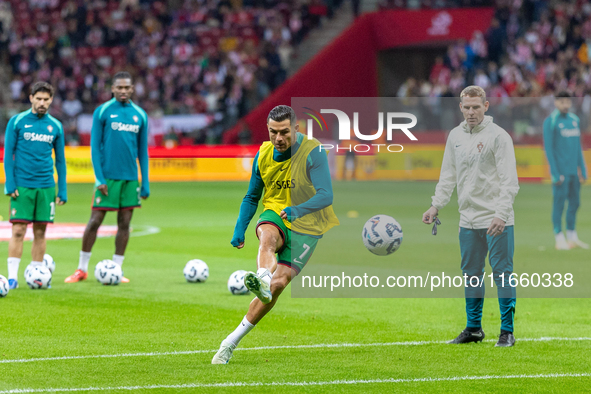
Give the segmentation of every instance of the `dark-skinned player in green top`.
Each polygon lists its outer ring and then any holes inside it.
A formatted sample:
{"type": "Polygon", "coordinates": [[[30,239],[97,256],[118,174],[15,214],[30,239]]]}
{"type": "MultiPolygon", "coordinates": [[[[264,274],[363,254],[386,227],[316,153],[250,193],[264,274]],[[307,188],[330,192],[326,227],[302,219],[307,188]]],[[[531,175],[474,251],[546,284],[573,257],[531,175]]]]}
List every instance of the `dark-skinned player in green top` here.
{"type": "MultiPolygon", "coordinates": [[[[91,217],[84,232],[78,267],[74,274],[65,279],[66,284],[86,280],[92,248],[95,242],[98,230],[108,211],[118,211],[118,228],[115,241],[115,253],[111,259],[118,265],[122,265],[130,233],[130,224],[134,208],[140,208],[141,200],[149,197],[148,158],[148,118],[146,112],[130,100],[134,90],[131,74],[126,72],[120,72],[114,75],[111,89],[114,98],[98,107],[94,112],[91,139],[92,160],[96,181],[91,217]],[[139,186],[137,160],[140,164],[142,182],[139,186]]],[[[121,282],[125,283],[130,281],[124,277],[121,282]]]]}

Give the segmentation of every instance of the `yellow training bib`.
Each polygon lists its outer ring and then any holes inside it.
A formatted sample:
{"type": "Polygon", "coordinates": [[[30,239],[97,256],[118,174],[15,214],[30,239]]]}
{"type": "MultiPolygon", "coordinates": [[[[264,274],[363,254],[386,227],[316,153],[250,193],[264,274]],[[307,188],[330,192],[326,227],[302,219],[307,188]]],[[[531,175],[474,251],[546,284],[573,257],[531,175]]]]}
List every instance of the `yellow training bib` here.
{"type": "MultiPolygon", "coordinates": [[[[272,210],[279,215],[286,207],[299,205],[307,201],[317,193],[307,173],[307,161],[309,153],[314,149],[319,149],[320,143],[314,139],[310,139],[302,135],[300,147],[290,159],[282,162],[276,162],[273,158],[274,147],[271,142],[264,142],[259,150],[258,163],[258,168],[265,186],[263,198],[263,205],[265,210],[272,210]]],[[[300,233],[311,235],[321,235],[325,233],[331,228],[339,224],[338,220],[331,205],[318,211],[309,214],[297,219],[293,223],[283,220],[286,227],[300,233]]]]}

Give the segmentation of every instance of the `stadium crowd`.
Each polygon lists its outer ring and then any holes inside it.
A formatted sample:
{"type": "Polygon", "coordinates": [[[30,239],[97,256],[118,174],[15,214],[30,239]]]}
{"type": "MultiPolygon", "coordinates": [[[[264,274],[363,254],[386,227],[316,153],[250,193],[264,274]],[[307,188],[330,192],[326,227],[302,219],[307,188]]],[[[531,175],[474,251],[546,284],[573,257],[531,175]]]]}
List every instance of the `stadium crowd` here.
{"type": "Polygon", "coordinates": [[[128,70],[135,78],[135,99],[150,115],[175,114],[225,114],[211,128],[218,135],[253,108],[286,78],[286,70],[296,47],[310,30],[319,25],[321,16],[330,14],[343,0],[331,1],[328,7],[320,0],[293,1],[265,0],[191,0],[181,1],[123,0],[101,0],[89,2],[80,0],[12,0],[0,2],[0,55],[4,69],[10,78],[4,82],[7,94],[3,95],[4,122],[28,104],[28,92],[30,84],[38,80],[48,81],[57,88],[52,113],[63,121],[69,144],[79,143],[75,120],[81,112],[91,113],[98,104],[110,99],[109,80],[114,71],[128,70]]]}
{"type": "MultiPolygon", "coordinates": [[[[109,78],[115,70],[127,70],[135,77],[136,93],[134,99],[153,117],[171,114],[207,114],[211,120],[209,127],[190,136],[189,140],[197,143],[218,141],[225,130],[232,126],[284,81],[290,60],[297,52],[297,46],[311,29],[319,26],[323,15],[329,16],[344,0],[184,0],[170,1],[134,0],[85,2],[81,0],[0,0],[0,70],[1,102],[0,128],[13,115],[28,105],[28,88],[36,80],[47,80],[57,88],[52,111],[64,124],[68,144],[80,144],[75,117],[82,113],[91,113],[98,104],[110,99],[109,78]]],[[[445,55],[437,58],[429,76],[419,80],[410,78],[398,88],[398,97],[457,97],[462,88],[470,84],[482,86],[492,98],[541,97],[547,101],[555,90],[568,89],[578,97],[587,114],[591,112],[591,3],[561,1],[552,3],[542,0],[497,0],[495,16],[488,31],[474,33],[470,40],[457,42],[449,46],[445,55]]],[[[485,0],[417,1],[419,7],[433,8],[472,5],[489,5],[485,0]]],[[[175,143],[186,138],[177,130],[168,130],[164,138],[175,143]]],[[[409,1],[383,1],[382,7],[412,7],[409,1]]],[[[524,126],[519,134],[527,135],[539,131],[539,127],[528,127],[524,126]]],[[[249,141],[246,130],[241,140],[249,141]]],[[[590,121],[582,119],[585,129],[590,121]]]]}
{"type": "MultiPolygon", "coordinates": [[[[584,115],[589,114],[591,107],[591,2],[550,2],[539,0],[498,0],[495,16],[489,29],[484,32],[475,32],[469,41],[460,41],[448,46],[446,55],[437,58],[429,76],[421,81],[411,78],[401,85],[397,93],[398,97],[457,97],[464,86],[474,84],[485,88],[488,96],[496,99],[541,97],[542,105],[550,111],[553,107],[551,96],[555,91],[567,89],[580,99],[576,102],[583,108],[579,112],[584,115]]],[[[520,134],[542,133],[540,127],[524,127],[520,134]]],[[[531,121],[534,126],[540,117],[531,114],[531,121]]],[[[590,124],[587,116],[582,122],[586,130],[590,124]]],[[[513,102],[527,104],[529,100],[521,99],[513,102]]]]}

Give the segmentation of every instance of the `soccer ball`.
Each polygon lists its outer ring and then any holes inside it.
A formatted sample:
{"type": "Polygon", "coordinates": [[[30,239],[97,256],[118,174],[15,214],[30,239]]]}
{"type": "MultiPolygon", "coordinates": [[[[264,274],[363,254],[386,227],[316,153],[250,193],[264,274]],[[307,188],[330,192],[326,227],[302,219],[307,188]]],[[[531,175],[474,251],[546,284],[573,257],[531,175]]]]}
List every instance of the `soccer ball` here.
{"type": "Polygon", "coordinates": [[[111,260],[103,260],[96,265],[94,273],[97,280],[104,285],[117,285],[120,283],[123,276],[121,266],[115,263],[111,260]]]}
{"type": "Polygon", "coordinates": [[[32,289],[48,289],[51,285],[52,275],[50,271],[43,265],[39,266],[35,266],[29,265],[25,271],[25,279],[28,286],[32,289]]]}
{"type": "Polygon", "coordinates": [[[6,297],[9,291],[9,286],[8,281],[4,276],[0,275],[0,298],[6,297]]]}
{"type": "Polygon", "coordinates": [[[53,260],[52,256],[48,254],[44,254],[43,261],[43,265],[50,270],[51,273],[53,274],[56,265],[54,260],[53,260]]]}
{"type": "Polygon", "coordinates": [[[368,220],[363,227],[362,236],[364,244],[369,251],[377,255],[383,256],[388,255],[394,252],[399,248],[403,238],[403,233],[400,224],[392,217],[385,215],[376,215],[368,220]]]}
{"type": "Polygon", "coordinates": [[[247,271],[243,270],[239,270],[232,273],[229,278],[227,284],[228,290],[234,295],[244,295],[250,292],[246,286],[244,282],[244,277],[247,271]]]}
{"type": "Polygon", "coordinates": [[[188,262],[185,267],[183,273],[187,281],[192,283],[199,282],[205,282],[208,278],[209,274],[209,270],[207,264],[201,260],[197,259],[193,259],[188,262]]]}

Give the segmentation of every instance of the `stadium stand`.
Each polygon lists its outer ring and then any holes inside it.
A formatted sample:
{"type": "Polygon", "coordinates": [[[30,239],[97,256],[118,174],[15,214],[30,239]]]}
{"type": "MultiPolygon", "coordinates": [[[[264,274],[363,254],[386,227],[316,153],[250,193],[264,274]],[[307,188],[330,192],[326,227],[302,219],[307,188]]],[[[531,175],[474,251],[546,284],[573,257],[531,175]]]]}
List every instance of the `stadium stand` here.
{"type": "Polygon", "coordinates": [[[0,50],[4,74],[10,75],[9,80],[0,81],[4,86],[2,124],[28,104],[28,88],[35,80],[47,80],[58,89],[51,112],[64,121],[68,144],[87,144],[86,137],[77,133],[76,116],[82,112],[91,113],[97,104],[110,99],[110,93],[107,89],[110,75],[116,70],[127,70],[135,77],[136,91],[135,99],[150,115],[175,114],[225,114],[210,118],[215,125],[208,135],[179,136],[180,143],[204,142],[207,136],[212,143],[218,140],[220,134],[253,108],[286,79],[286,69],[295,48],[312,29],[320,26],[322,16],[330,16],[342,0],[332,1],[325,5],[322,1],[233,0],[157,1],[135,0],[86,2],[78,0],[13,0],[0,3],[0,50]]]}
{"type": "MultiPolygon", "coordinates": [[[[126,69],[136,77],[136,101],[156,118],[171,114],[202,114],[207,116],[206,127],[189,135],[171,126],[153,140],[152,144],[186,145],[221,142],[223,132],[234,126],[231,141],[248,143],[251,139],[248,122],[236,122],[257,106],[285,80],[287,68],[298,46],[311,30],[322,25],[322,17],[331,16],[342,1],[305,0],[285,2],[274,0],[156,1],[136,0],[87,2],[75,0],[12,0],[0,2],[0,72],[1,127],[8,118],[28,105],[27,88],[34,80],[48,80],[58,88],[52,112],[64,122],[69,145],[88,144],[88,134],[79,134],[78,114],[91,113],[95,106],[111,97],[108,91],[109,75],[115,70],[126,69]]],[[[396,89],[398,97],[456,97],[465,85],[474,84],[484,87],[491,98],[541,97],[547,102],[556,89],[568,89],[581,99],[578,104],[582,113],[591,114],[591,4],[584,2],[550,2],[539,0],[497,0],[490,28],[475,32],[470,39],[453,41],[444,54],[436,59],[430,73],[422,78],[409,78],[396,89]]],[[[434,9],[485,6],[493,4],[488,0],[378,1],[379,9],[434,9]]],[[[535,127],[524,127],[517,135],[519,141],[534,142],[530,137],[540,130],[535,127]]],[[[581,121],[586,130],[590,123],[585,115],[581,121]]]]}

